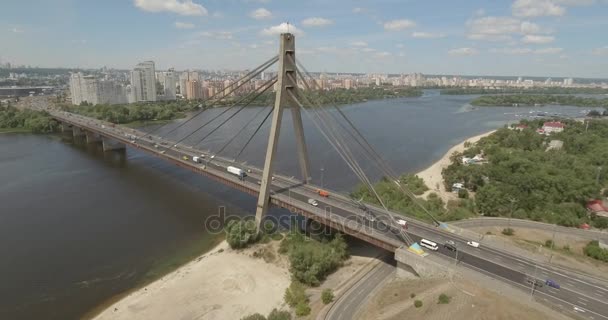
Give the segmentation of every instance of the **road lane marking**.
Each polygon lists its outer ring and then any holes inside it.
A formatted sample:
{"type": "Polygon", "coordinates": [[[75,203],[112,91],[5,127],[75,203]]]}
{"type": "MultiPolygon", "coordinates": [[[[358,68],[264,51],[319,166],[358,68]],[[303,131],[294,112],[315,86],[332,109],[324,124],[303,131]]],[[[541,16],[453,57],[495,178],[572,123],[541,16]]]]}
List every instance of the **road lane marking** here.
{"type": "Polygon", "coordinates": [[[589,300],[583,297],[579,297],[580,300],[587,301],[588,303],[589,300]]]}
{"type": "Polygon", "coordinates": [[[586,306],[588,305],[584,302],[580,301],[578,303],[584,306],[586,306]]]}

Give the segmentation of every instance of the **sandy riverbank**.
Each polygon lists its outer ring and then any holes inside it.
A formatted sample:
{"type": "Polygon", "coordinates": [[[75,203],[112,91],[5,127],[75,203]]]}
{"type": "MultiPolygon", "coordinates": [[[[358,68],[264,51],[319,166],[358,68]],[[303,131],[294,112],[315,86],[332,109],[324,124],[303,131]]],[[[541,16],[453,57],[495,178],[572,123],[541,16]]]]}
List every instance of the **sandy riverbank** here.
{"type": "Polygon", "coordinates": [[[93,319],[97,320],[180,319],[239,319],[245,315],[257,312],[267,314],[274,308],[280,308],[283,302],[283,295],[290,282],[290,278],[286,265],[267,263],[262,259],[252,258],[253,248],[234,252],[225,241],[212,250],[168,275],[132,293],[109,307],[93,319]]]}
{"type": "Polygon", "coordinates": [[[445,190],[442,174],[441,175],[443,169],[450,165],[450,156],[455,152],[463,152],[465,149],[464,145],[467,142],[475,143],[481,139],[495,132],[497,130],[491,130],[491,131],[469,138],[454,146],[447,151],[442,158],[429,167],[417,173],[416,175],[424,180],[425,183],[430,190],[421,196],[425,198],[429,193],[434,192],[440,196],[445,204],[449,200],[458,198],[458,197],[449,190],[445,190]]]}

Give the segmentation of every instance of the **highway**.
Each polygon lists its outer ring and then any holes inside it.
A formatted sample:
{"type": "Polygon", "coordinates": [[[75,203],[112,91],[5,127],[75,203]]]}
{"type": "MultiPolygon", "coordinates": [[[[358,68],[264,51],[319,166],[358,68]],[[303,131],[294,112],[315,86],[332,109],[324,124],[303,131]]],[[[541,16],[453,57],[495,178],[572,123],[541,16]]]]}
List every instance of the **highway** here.
{"type": "MultiPolygon", "coordinates": [[[[416,241],[423,238],[439,243],[439,251],[426,251],[444,258],[447,264],[456,262],[456,252],[448,250],[442,245],[449,240],[454,241],[458,250],[457,263],[496,278],[527,291],[536,298],[571,312],[575,307],[579,308],[578,315],[590,319],[608,319],[608,283],[582,274],[576,274],[548,265],[485,246],[474,248],[467,245],[468,239],[420,221],[408,218],[408,234],[416,241]],[[551,288],[545,285],[534,289],[526,280],[530,278],[538,279],[542,284],[547,279],[551,279],[561,285],[560,289],[551,288]]],[[[51,111],[52,115],[57,119],[103,135],[164,158],[193,171],[221,178],[222,183],[228,182],[255,195],[261,176],[261,170],[252,166],[235,163],[231,160],[200,151],[190,146],[179,145],[174,146],[173,142],[149,135],[137,130],[113,125],[108,123],[65,112],[51,111]],[[248,176],[242,180],[226,171],[226,166],[236,166],[249,172],[248,176]],[[193,163],[192,156],[204,156],[204,163],[193,163]]],[[[404,218],[404,216],[372,205],[367,205],[367,209],[376,219],[370,219],[356,202],[346,196],[330,191],[330,197],[322,197],[317,193],[318,187],[301,183],[294,179],[275,174],[271,189],[271,198],[291,205],[301,211],[311,212],[318,217],[328,217],[337,222],[392,247],[393,251],[397,247],[406,245],[392,226],[390,215],[394,218],[404,218]],[[317,200],[318,206],[308,205],[308,198],[317,200]]]]}

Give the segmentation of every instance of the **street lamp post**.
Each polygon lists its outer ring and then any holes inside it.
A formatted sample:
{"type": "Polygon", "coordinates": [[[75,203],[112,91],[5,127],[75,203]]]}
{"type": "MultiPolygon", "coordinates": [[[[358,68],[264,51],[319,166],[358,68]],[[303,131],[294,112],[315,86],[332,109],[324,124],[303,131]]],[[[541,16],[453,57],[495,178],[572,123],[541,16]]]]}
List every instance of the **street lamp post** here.
{"type": "Polygon", "coordinates": [[[320,169],[321,173],[321,187],[324,188],[324,167],[323,167],[320,169]]]}

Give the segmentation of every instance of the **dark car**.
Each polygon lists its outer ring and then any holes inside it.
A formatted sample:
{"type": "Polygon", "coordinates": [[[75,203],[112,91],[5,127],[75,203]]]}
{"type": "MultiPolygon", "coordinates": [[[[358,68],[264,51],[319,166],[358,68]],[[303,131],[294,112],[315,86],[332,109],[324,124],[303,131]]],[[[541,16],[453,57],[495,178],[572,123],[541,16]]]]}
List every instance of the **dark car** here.
{"type": "Polygon", "coordinates": [[[457,249],[455,245],[451,243],[446,243],[448,242],[444,243],[444,247],[449,250],[452,251],[456,251],[457,249]]]}
{"type": "Polygon", "coordinates": [[[533,285],[535,286],[533,287],[539,287],[539,288],[543,286],[543,282],[539,280],[530,278],[527,278],[526,281],[528,284],[533,285]]]}
{"type": "Polygon", "coordinates": [[[547,279],[545,283],[548,286],[556,289],[560,289],[560,285],[554,281],[550,279],[547,279]]]}

